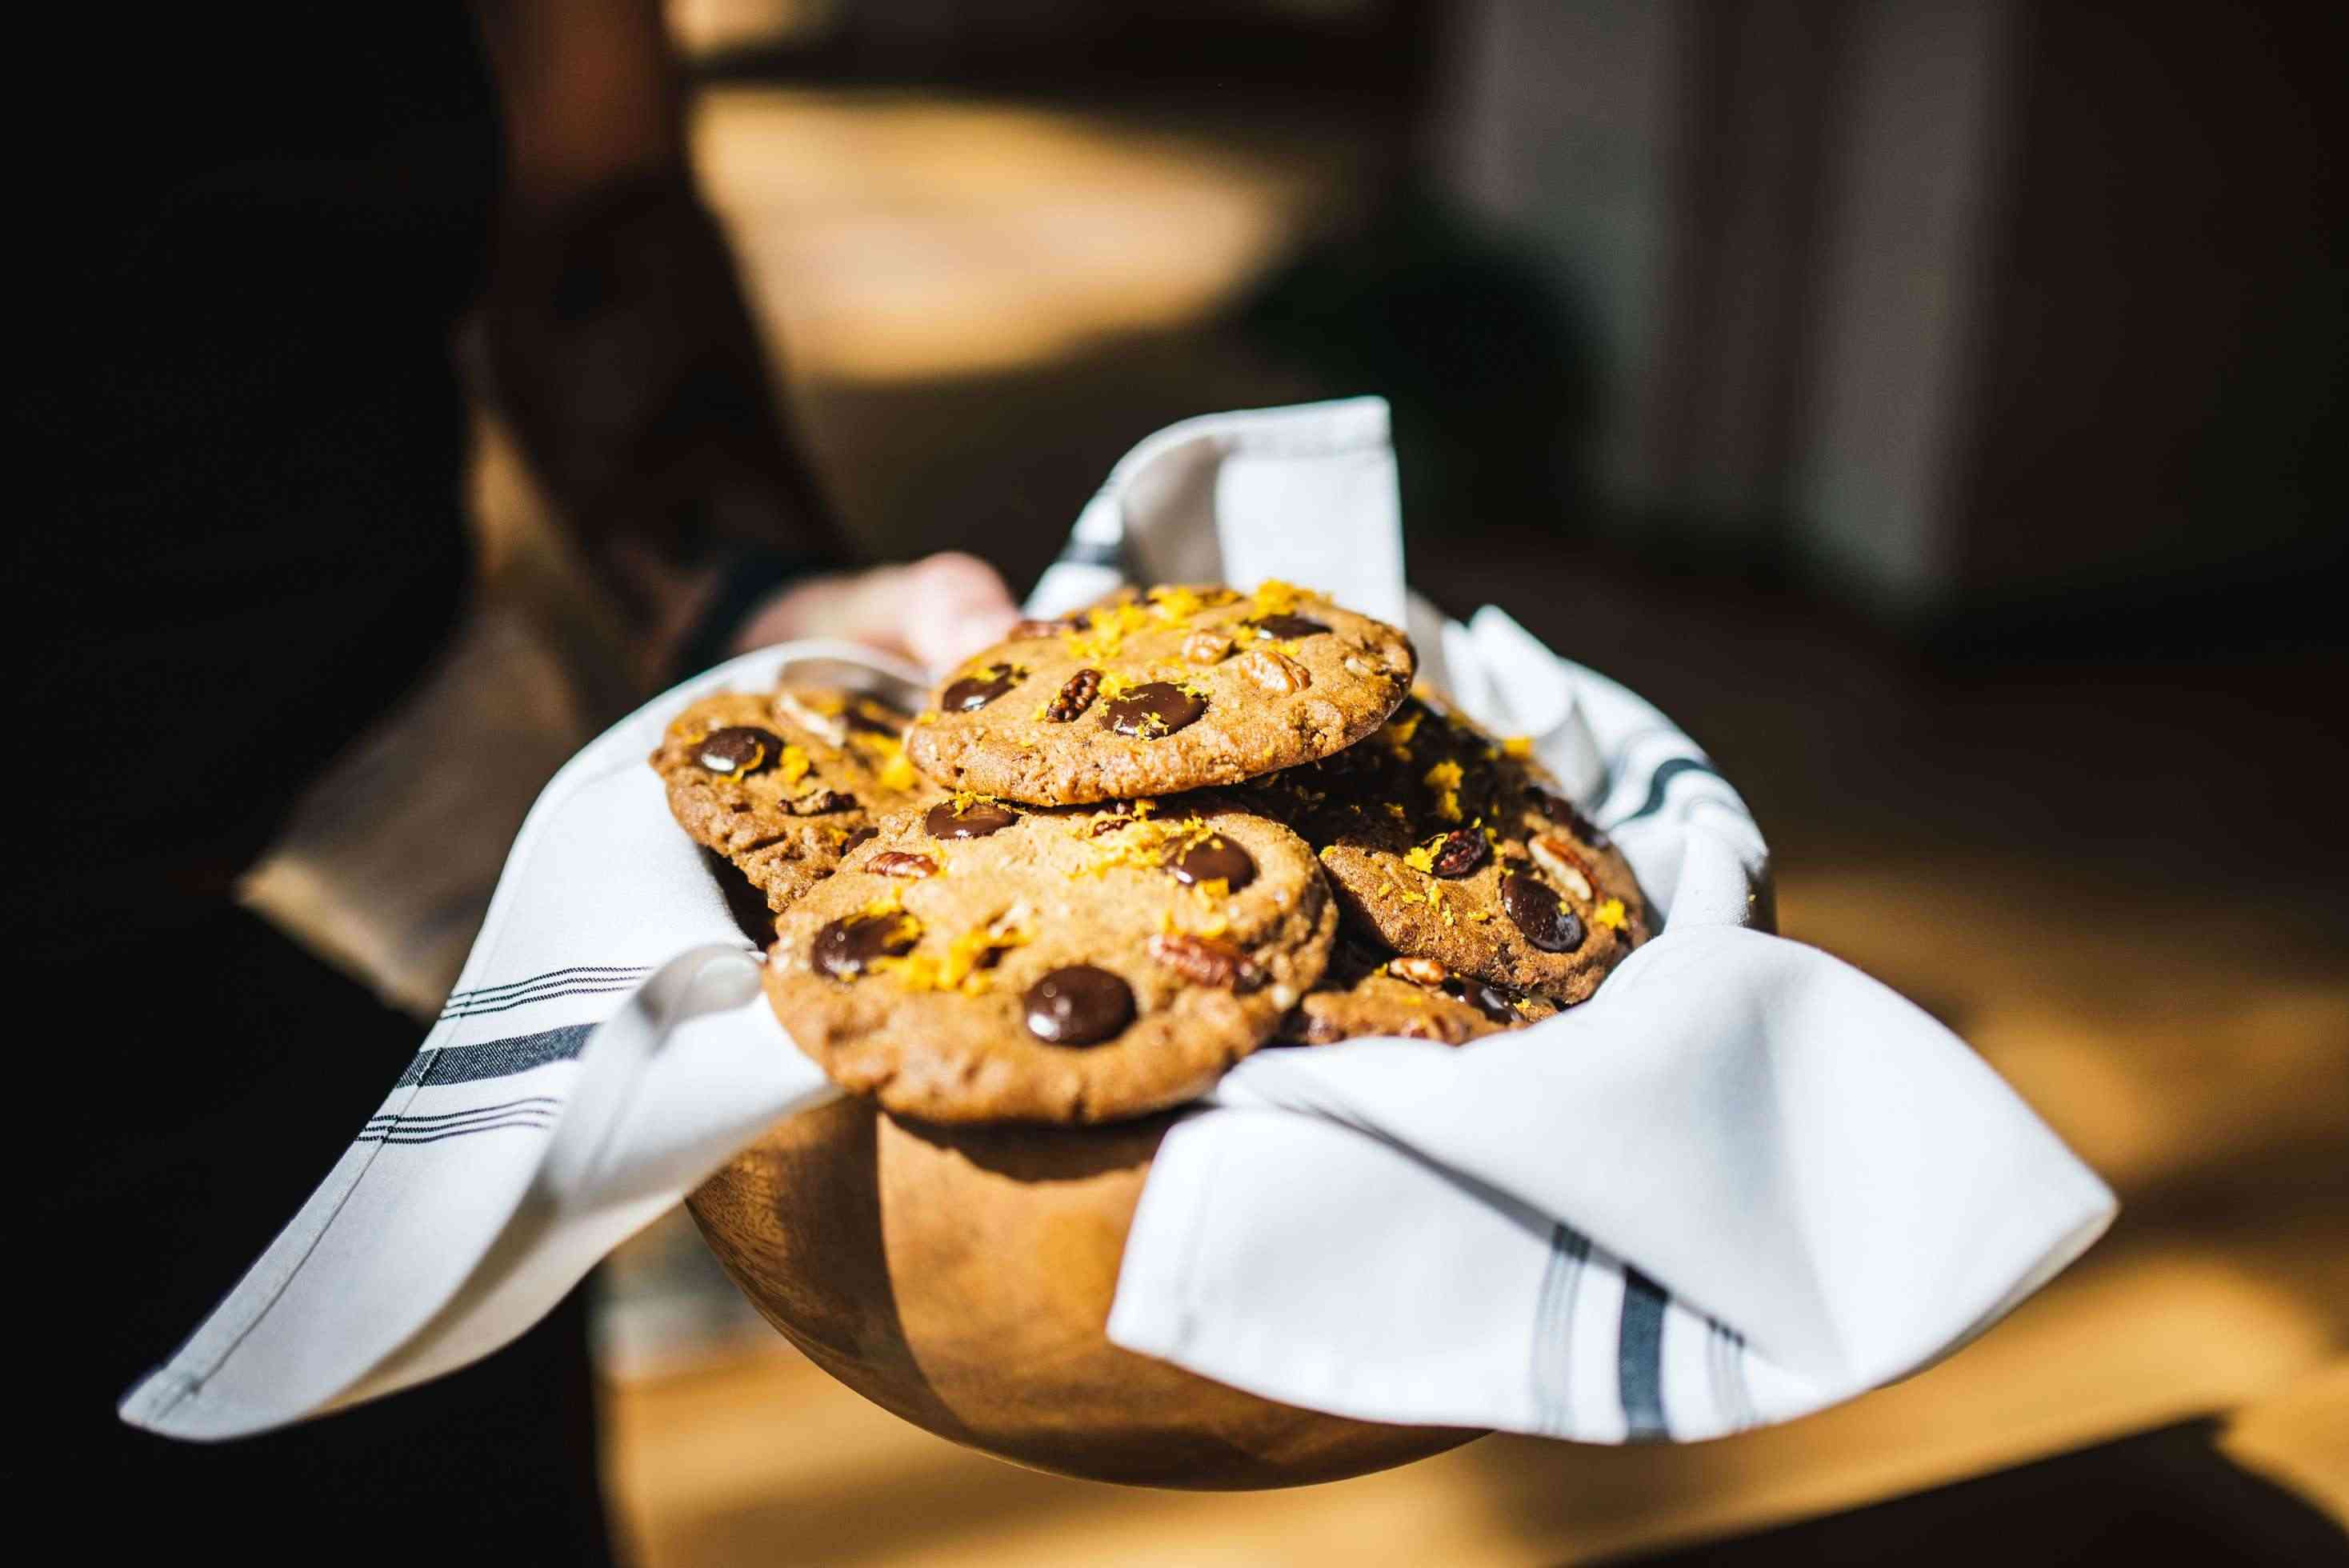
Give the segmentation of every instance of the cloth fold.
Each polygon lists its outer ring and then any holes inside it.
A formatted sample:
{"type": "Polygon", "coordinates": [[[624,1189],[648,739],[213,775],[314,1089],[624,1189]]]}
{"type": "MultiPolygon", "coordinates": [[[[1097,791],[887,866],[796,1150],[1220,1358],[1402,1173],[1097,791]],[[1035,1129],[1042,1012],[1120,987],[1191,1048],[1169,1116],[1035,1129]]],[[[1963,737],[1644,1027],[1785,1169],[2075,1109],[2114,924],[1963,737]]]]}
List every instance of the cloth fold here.
{"type": "MultiPolygon", "coordinates": [[[[1803,1413],[1912,1371],[1976,1335],[2088,1246],[2113,1216],[2112,1195],[1962,1044],[1912,1004],[1825,954],[1771,935],[1767,849],[1736,793],[1688,737],[1635,694],[1550,652],[1498,608],[1454,623],[1406,592],[1385,405],[1362,400],[1193,419],[1151,438],[1117,467],[1034,593],[1030,614],[1061,614],[1128,579],[1288,577],[1411,628],[1427,680],[1496,731],[1522,735],[1629,858],[1663,927],[1584,1004],[1541,1024],[1454,1049],[1396,1039],[1257,1052],[1162,1144],[1128,1240],[1108,1333],[1119,1344],[1265,1396],[1357,1418],[1485,1427],[1597,1441],[1702,1438],[1803,1413]]],[[[458,990],[410,1068],[309,1203],[182,1349],[122,1401],[124,1419],[180,1438],[232,1438],[394,1391],[492,1353],[547,1312],[597,1259],[695,1186],[771,1123],[835,1092],[788,1041],[758,992],[756,962],[700,852],[673,825],[645,758],[677,708],[714,688],[761,689],[805,661],[917,679],[860,649],[804,644],[744,655],[666,693],[589,746],[552,780],[519,836],[458,990]]]]}

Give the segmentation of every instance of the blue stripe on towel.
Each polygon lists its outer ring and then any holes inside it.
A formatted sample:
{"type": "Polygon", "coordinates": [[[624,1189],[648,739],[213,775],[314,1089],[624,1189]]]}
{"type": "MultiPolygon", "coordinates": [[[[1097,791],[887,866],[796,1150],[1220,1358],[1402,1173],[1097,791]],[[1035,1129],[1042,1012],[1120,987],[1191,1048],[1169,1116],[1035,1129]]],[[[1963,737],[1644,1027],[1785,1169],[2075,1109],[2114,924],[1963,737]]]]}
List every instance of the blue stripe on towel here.
{"type": "Polygon", "coordinates": [[[1582,1269],[1591,1247],[1588,1239],[1561,1223],[1553,1225],[1549,1255],[1537,1304],[1531,1375],[1540,1430],[1557,1437],[1572,1437],[1571,1366],[1575,1306],[1580,1289],[1582,1269]]]}
{"type": "Polygon", "coordinates": [[[1650,779],[1646,799],[1640,807],[1605,825],[1610,832],[1628,823],[1654,814],[1664,805],[1669,784],[1681,774],[1692,772],[1718,779],[1720,775],[1710,762],[1701,758],[1678,757],[1667,759],[1659,765],[1650,779]]]}
{"type": "Polygon", "coordinates": [[[434,1087],[514,1075],[552,1062],[574,1058],[596,1026],[580,1024],[527,1036],[506,1038],[471,1047],[428,1048],[417,1054],[394,1087],[416,1085],[434,1087]]]}
{"type": "Polygon", "coordinates": [[[1633,1440],[1668,1438],[1669,1433],[1661,1400],[1661,1343],[1666,1296],[1661,1285],[1627,1264],[1619,1345],[1619,1391],[1627,1424],[1627,1438],[1633,1440]]]}
{"type": "Polygon", "coordinates": [[[526,990],[540,988],[555,982],[570,983],[574,978],[590,978],[599,982],[622,977],[648,975],[653,965],[572,965],[512,982],[450,993],[445,1006],[455,1009],[493,998],[502,999],[526,990]]]}

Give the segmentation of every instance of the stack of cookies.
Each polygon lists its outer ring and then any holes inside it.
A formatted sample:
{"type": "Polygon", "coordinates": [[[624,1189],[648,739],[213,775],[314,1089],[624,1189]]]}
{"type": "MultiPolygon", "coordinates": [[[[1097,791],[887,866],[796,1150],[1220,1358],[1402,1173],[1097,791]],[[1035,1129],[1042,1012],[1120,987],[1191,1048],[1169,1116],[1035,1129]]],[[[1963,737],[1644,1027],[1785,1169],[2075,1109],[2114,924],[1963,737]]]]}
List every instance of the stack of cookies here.
{"type": "Polygon", "coordinates": [[[1455,1044],[1537,1020],[1585,998],[1648,932],[1638,889],[1621,856],[1554,790],[1522,739],[1489,737],[1413,688],[1416,655],[1402,632],[1282,583],[1254,591],[1175,586],[1128,593],[1061,621],[1026,623],[947,680],[928,710],[908,717],[863,695],[804,688],[708,697],[679,714],[654,758],[678,820],[697,841],[738,866],[776,914],[767,991],[792,1037],[839,1083],[901,1114],[935,1121],[1095,1122],[1132,1117],[1193,1099],[1258,1046],[1394,1034],[1455,1044]]]}

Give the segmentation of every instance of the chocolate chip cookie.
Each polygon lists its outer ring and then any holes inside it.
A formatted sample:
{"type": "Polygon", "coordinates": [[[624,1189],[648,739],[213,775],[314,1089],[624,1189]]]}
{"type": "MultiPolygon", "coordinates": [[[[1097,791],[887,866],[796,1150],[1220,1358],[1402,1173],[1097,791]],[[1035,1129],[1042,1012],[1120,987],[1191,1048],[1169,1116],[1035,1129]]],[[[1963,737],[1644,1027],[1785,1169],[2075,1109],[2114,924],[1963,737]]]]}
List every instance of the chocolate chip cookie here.
{"type": "Polygon", "coordinates": [[[966,793],[892,819],[779,920],[765,981],[772,1006],[797,1045],[845,1088],[873,1095],[888,1109],[929,1121],[1099,1122],[1136,1116],[1196,1097],[1263,1041],[1322,973],[1338,917],[1307,845],[1281,825],[1213,798],[1033,810],[966,793]]]}
{"type": "Polygon", "coordinates": [[[1342,936],[1320,982],[1283,1022],[1278,1038],[1288,1044],[1321,1045],[1361,1037],[1392,1036],[1457,1046],[1475,1038],[1519,1027],[1555,1015],[1560,1007],[1547,998],[1512,992],[1484,980],[1453,974],[1439,959],[1401,955],[1342,936]]]}
{"type": "Polygon", "coordinates": [[[718,693],[690,705],[669,724],[662,747],[648,759],[664,780],[672,814],[697,841],[733,861],[778,912],[837,868],[842,853],[870,833],[876,818],[935,801],[945,793],[916,772],[905,756],[903,737],[910,717],[868,696],[820,687],[788,687],[766,694],[718,693]]]}
{"type": "Polygon", "coordinates": [[[1339,752],[1375,730],[1408,693],[1417,661],[1402,633],[1287,584],[1269,581],[1247,595],[1222,587],[1162,587],[1123,596],[1063,622],[1031,622],[956,672],[909,735],[914,763],[942,784],[1036,804],[1078,804],[1226,785],[1339,752]]]}
{"type": "Polygon", "coordinates": [[[1349,921],[1399,954],[1437,959],[1450,974],[1569,1004],[1584,999],[1650,931],[1646,910],[1627,862],[1554,789],[1522,741],[1496,739],[1423,697],[1413,696],[1364,743],[1317,762],[1257,780],[1239,793],[1249,805],[1290,824],[1313,846],[1349,921]]]}

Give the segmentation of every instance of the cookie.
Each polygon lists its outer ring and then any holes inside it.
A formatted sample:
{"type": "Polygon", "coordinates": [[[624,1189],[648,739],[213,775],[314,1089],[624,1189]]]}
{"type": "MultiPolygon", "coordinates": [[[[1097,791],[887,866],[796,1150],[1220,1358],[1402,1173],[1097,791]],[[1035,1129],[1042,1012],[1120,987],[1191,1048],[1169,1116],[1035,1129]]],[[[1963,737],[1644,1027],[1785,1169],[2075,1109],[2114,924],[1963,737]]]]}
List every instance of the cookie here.
{"type": "Polygon", "coordinates": [[[792,1038],[839,1084],[901,1114],[933,1121],[1097,1122],[1133,1117],[1195,1098],[1262,1042],[1322,975],[1337,915],[1306,844],[1281,825],[1216,799],[1033,810],[961,794],[927,810],[896,816],[780,919],[765,976],[769,997],[792,1038]]]}
{"type": "Polygon", "coordinates": [[[944,794],[910,767],[902,739],[909,716],[868,696],[820,687],[792,687],[764,694],[718,693],[694,703],[674,718],[650,764],[663,778],[672,814],[696,841],[736,864],[776,912],[836,869],[842,854],[870,831],[876,818],[927,804],[944,794]]]}
{"type": "Polygon", "coordinates": [[[1647,912],[1627,862],[1555,789],[1522,740],[1499,741],[1425,699],[1414,696],[1366,742],[1335,756],[1257,781],[1240,793],[1250,805],[1290,824],[1313,846],[1349,922],[1398,954],[1437,959],[1451,973],[1570,1005],[1582,1000],[1649,933],[1647,912]]]}
{"type": "Polygon", "coordinates": [[[1079,804],[1223,786],[1333,754],[1373,732],[1408,693],[1417,661],[1402,633],[1287,584],[1268,581],[1249,596],[1223,588],[1161,587],[1096,607],[1067,622],[1030,622],[954,673],[909,735],[908,751],[916,766],[942,784],[1035,804],[1079,804]]]}
{"type": "Polygon", "coordinates": [[[1542,997],[1512,993],[1487,981],[1452,974],[1438,959],[1399,955],[1341,937],[1319,984],[1283,1022],[1277,1037],[1285,1044],[1320,1045],[1362,1037],[1401,1037],[1456,1046],[1475,1038],[1520,1027],[1557,1014],[1558,1005],[1542,997]]]}

